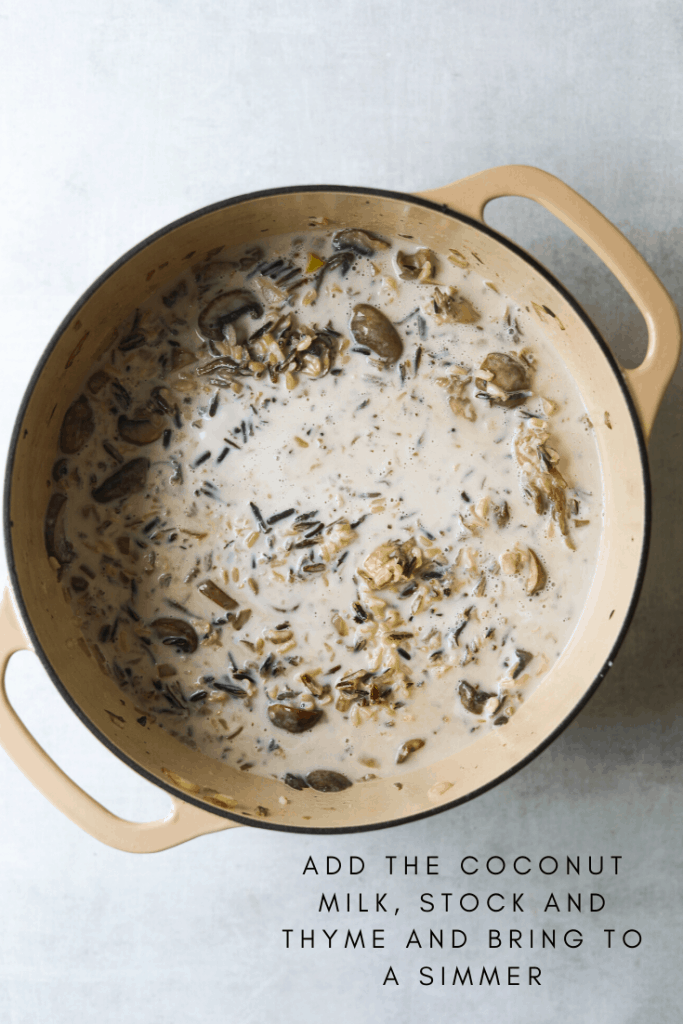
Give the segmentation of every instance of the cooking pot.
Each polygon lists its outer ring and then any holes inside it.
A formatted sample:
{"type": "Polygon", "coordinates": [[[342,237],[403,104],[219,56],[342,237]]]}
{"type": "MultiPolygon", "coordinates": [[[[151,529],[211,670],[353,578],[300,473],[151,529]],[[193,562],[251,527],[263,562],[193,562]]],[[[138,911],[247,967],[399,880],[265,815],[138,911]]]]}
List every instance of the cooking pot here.
{"type": "Polygon", "coordinates": [[[450,808],[485,791],[527,763],[557,736],[592,694],[610,666],[632,616],[644,572],[650,521],[650,503],[645,443],[663,393],[675,368],[680,348],[680,324],[671,298],[633,246],[588,202],[556,178],[534,167],[508,166],[483,172],[442,188],[415,196],[372,189],[314,186],[260,192],[215,204],[169,225],[126,254],[85,293],[56,332],[30,382],[16,421],[6,475],[5,536],[14,597],[24,623],[23,630],[8,592],[0,612],[3,687],[0,697],[0,742],[26,776],[66,815],[97,839],[124,851],[146,852],[164,849],[202,834],[246,824],[278,830],[328,833],[366,830],[399,824],[450,808]],[[465,749],[437,763],[401,776],[400,788],[391,778],[366,781],[336,794],[294,790],[275,779],[254,777],[186,747],[157,726],[139,722],[140,714],[93,657],[44,550],[43,529],[57,431],[89,368],[107,348],[113,330],[134,307],[216,246],[239,246],[267,235],[300,231],[317,217],[391,236],[410,235],[437,252],[455,250],[464,267],[470,264],[539,320],[579,386],[594,431],[603,471],[604,527],[593,584],[571,642],[541,684],[503,729],[494,730],[465,749]],[[13,652],[33,648],[63,697],[92,732],[124,762],[171,794],[174,810],[165,820],[146,824],[130,823],[111,814],[64,774],[30,735],[9,703],[4,686],[5,667],[13,652]],[[508,194],[534,199],[556,215],[599,255],[636,302],[648,325],[647,355],[638,369],[623,371],[572,296],[530,256],[482,222],[488,201],[508,194]]]}

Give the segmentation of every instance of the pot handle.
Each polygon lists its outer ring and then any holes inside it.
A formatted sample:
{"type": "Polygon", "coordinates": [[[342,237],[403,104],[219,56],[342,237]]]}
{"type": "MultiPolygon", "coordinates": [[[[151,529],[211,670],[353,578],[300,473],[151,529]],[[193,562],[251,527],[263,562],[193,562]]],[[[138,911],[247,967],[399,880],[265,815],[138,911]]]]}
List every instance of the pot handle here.
{"type": "Polygon", "coordinates": [[[0,606],[0,745],[34,786],[60,811],[86,832],[106,845],[130,853],[150,853],[165,850],[202,835],[234,827],[238,824],[203,810],[181,799],[172,798],[172,811],[166,818],[148,823],[138,823],[122,819],[113,814],[83,790],[56,765],[23,724],[8,699],[5,682],[6,669],[12,655],[20,650],[33,650],[17,616],[7,587],[0,606]]]}
{"type": "Polygon", "coordinates": [[[681,345],[681,326],[675,305],[662,284],[640,254],[618,229],[590,203],[558,178],[535,167],[520,165],[508,165],[484,171],[438,189],[417,193],[421,197],[452,208],[482,222],[485,207],[493,199],[508,196],[528,198],[538,202],[565,224],[600,257],[633,299],[645,319],[648,332],[648,348],[643,362],[635,369],[622,371],[634,401],[647,440],[661,400],[677,364],[681,345]]]}

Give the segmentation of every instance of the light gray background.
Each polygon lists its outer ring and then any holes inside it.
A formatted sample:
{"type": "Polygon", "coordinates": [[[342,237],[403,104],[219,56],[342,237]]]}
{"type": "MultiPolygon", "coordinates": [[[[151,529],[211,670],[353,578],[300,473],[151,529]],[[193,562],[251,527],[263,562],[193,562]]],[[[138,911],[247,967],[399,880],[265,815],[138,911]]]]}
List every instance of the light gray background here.
{"type": "MultiPolygon", "coordinates": [[[[680,578],[681,438],[679,381],[666,397],[651,443],[655,519],[649,570],[635,621],[614,668],[585,710],[548,751],[503,786],[454,811],[401,828],[356,836],[310,838],[243,829],[207,837],[165,854],[134,858],[99,845],[58,815],[0,753],[0,1019],[8,1024],[259,1022],[433,1021],[636,1024],[680,1021],[681,873],[680,760],[681,706],[680,578]],[[338,891],[385,891],[384,855],[439,855],[442,875],[394,880],[390,902],[402,911],[387,923],[368,915],[341,916],[332,928],[386,926],[388,950],[284,950],[281,929],[330,925],[315,913],[319,893],[333,886],[301,874],[307,855],[364,856],[364,876],[337,880],[338,891]],[[619,878],[592,878],[464,879],[455,867],[467,855],[622,855],[619,878]],[[542,988],[459,989],[418,986],[419,966],[466,964],[539,964],[542,988]],[[422,915],[413,907],[421,891],[525,892],[526,914],[422,915]],[[587,938],[580,950],[486,952],[487,927],[539,928],[580,927],[587,938]],[[464,927],[472,936],[466,954],[402,948],[412,927],[464,927]],[[602,914],[541,915],[545,895],[600,891],[608,902],[602,914]],[[644,938],[639,950],[603,950],[603,927],[639,928],[644,938]],[[389,963],[399,975],[400,988],[380,985],[389,963]]],[[[514,162],[535,164],[559,175],[591,200],[633,240],[680,303],[683,298],[682,7],[676,0],[585,2],[320,0],[231,2],[13,0],[0,12],[3,121],[2,359],[0,429],[6,443],[29,374],[57,324],[93,279],[128,247],[177,216],[232,195],[286,184],[332,182],[405,190],[432,188],[484,168],[514,162]]],[[[166,813],[167,799],[104,750],[67,709],[29,653],[11,663],[11,697],[58,763],[114,811],[141,820],[166,813]]],[[[505,200],[490,206],[487,220],[535,253],[573,291],[627,366],[642,356],[645,334],[638,312],[606,270],[564,229],[525,200],[505,200]]]]}

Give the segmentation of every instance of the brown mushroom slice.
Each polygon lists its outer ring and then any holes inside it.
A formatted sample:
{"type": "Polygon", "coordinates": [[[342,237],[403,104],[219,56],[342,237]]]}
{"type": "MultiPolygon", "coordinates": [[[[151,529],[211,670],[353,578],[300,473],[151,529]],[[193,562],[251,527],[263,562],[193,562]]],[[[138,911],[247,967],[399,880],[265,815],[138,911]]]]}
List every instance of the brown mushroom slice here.
{"type": "Polygon", "coordinates": [[[144,489],[150,464],[149,458],[137,458],[125,464],[96,488],[91,491],[91,495],[96,502],[103,504],[126,498],[144,489]]]}
{"type": "Polygon", "coordinates": [[[492,375],[490,379],[475,378],[475,384],[481,390],[486,392],[493,404],[509,409],[519,406],[529,397],[528,390],[530,382],[528,370],[524,364],[513,356],[506,353],[492,352],[487,355],[481,365],[481,370],[486,371],[487,375],[492,375]]]}
{"type": "Polygon", "coordinates": [[[356,253],[350,250],[343,250],[328,258],[317,272],[313,280],[313,285],[316,291],[319,292],[324,278],[329,272],[340,269],[342,278],[347,275],[356,258],[356,253]]]}
{"type": "Polygon", "coordinates": [[[165,646],[176,646],[184,653],[192,653],[197,650],[198,642],[197,633],[191,625],[183,620],[171,617],[154,620],[151,625],[157,636],[165,646]]]}
{"type": "Polygon", "coordinates": [[[369,304],[359,304],[354,307],[354,311],[350,327],[356,343],[369,349],[374,352],[387,362],[395,363],[403,353],[403,343],[394,326],[382,312],[369,304]]]}
{"type": "Polygon", "coordinates": [[[462,703],[466,710],[473,714],[477,715],[481,714],[484,706],[489,699],[497,695],[479,690],[465,681],[461,681],[458,688],[458,694],[462,703]]]}
{"type": "Polygon", "coordinates": [[[359,574],[371,585],[373,589],[380,590],[388,586],[405,583],[410,577],[413,571],[421,565],[420,551],[412,541],[403,542],[392,540],[379,546],[367,557],[363,565],[359,570],[359,574]]]}
{"type": "Polygon", "coordinates": [[[57,483],[68,474],[68,459],[59,459],[53,464],[52,471],[52,480],[57,483]]]}
{"type": "Polygon", "coordinates": [[[198,326],[201,333],[206,337],[215,341],[221,341],[224,337],[223,328],[249,313],[255,320],[263,314],[263,307],[252,293],[242,288],[221,293],[205,306],[199,315],[198,326]]]}
{"type": "Polygon", "coordinates": [[[63,493],[54,493],[49,500],[44,523],[44,537],[46,549],[49,558],[55,558],[60,565],[64,565],[72,561],[75,554],[73,548],[65,536],[64,517],[67,498],[63,493]]]}
{"type": "Polygon", "coordinates": [[[275,703],[268,706],[268,716],[272,724],[279,728],[291,733],[300,733],[308,730],[315,726],[322,716],[322,710],[275,703]]]}
{"type": "Polygon", "coordinates": [[[513,549],[503,552],[499,557],[499,561],[502,572],[506,575],[515,575],[519,572],[524,560],[523,554],[518,550],[513,549]]]}
{"type": "Polygon", "coordinates": [[[308,787],[308,784],[303,777],[288,772],[283,778],[284,783],[291,788],[296,790],[301,791],[308,787]]]}
{"type": "Polygon", "coordinates": [[[372,256],[376,250],[383,250],[389,247],[389,243],[374,234],[361,229],[345,229],[333,235],[332,246],[338,251],[351,251],[361,256],[372,256]]]}
{"type": "Polygon", "coordinates": [[[165,418],[158,414],[152,414],[149,418],[137,419],[129,419],[126,415],[121,415],[118,420],[118,432],[121,439],[133,445],[140,446],[152,443],[161,437],[165,428],[166,422],[165,418]]]}
{"type": "Polygon", "coordinates": [[[533,550],[529,548],[528,552],[530,564],[529,573],[526,584],[526,591],[528,595],[532,596],[540,591],[547,584],[547,574],[543,566],[538,557],[533,550]]]}
{"type": "Polygon", "coordinates": [[[295,358],[295,366],[312,379],[318,379],[323,377],[329,372],[336,353],[335,338],[325,330],[318,330],[308,346],[300,351],[295,358]]]}
{"type": "Polygon", "coordinates": [[[439,323],[475,324],[482,318],[480,314],[468,299],[460,295],[453,289],[446,291],[436,288],[433,297],[433,310],[439,323]]]}
{"type": "Polygon", "coordinates": [[[415,738],[404,742],[398,750],[396,758],[396,763],[399,764],[405,762],[410,755],[425,746],[425,740],[419,738],[415,738]]]}
{"type": "Polygon", "coordinates": [[[98,394],[111,378],[104,370],[98,370],[88,379],[87,386],[89,391],[94,395],[98,394]]]}
{"type": "Polygon", "coordinates": [[[518,678],[529,663],[533,658],[533,654],[522,649],[515,649],[515,662],[512,667],[511,676],[513,680],[518,678]]]}
{"type": "Polygon", "coordinates": [[[90,438],[94,430],[94,418],[89,402],[85,396],[81,395],[69,406],[64,417],[60,431],[59,440],[59,448],[65,454],[75,454],[80,451],[90,438]]]}
{"type": "Polygon", "coordinates": [[[504,528],[509,523],[510,517],[509,507],[507,501],[503,500],[499,505],[494,505],[493,509],[495,522],[499,528],[504,528]]]}
{"type": "Polygon", "coordinates": [[[162,296],[162,301],[166,308],[170,309],[175,305],[179,298],[186,296],[188,292],[187,282],[183,279],[177,284],[166,294],[162,296]]]}
{"type": "Polygon", "coordinates": [[[306,776],[306,781],[311,788],[324,793],[340,792],[352,786],[352,782],[345,776],[340,773],[331,770],[319,769],[309,772],[306,776]]]}
{"type": "Polygon", "coordinates": [[[252,614],[252,610],[247,608],[248,609],[243,609],[236,615],[228,615],[227,618],[228,622],[235,631],[240,631],[247,623],[250,619],[252,614]]]}
{"type": "Polygon", "coordinates": [[[171,356],[171,369],[174,371],[180,370],[189,365],[196,362],[197,358],[192,352],[185,348],[179,346],[173,348],[171,356]]]}
{"type": "Polygon", "coordinates": [[[216,604],[225,610],[232,611],[238,607],[238,603],[220,588],[210,580],[207,580],[198,585],[199,592],[216,604]]]}
{"type": "Polygon", "coordinates": [[[412,254],[397,251],[396,262],[399,268],[399,277],[403,280],[416,280],[427,281],[432,279],[437,268],[437,262],[435,254],[427,248],[423,248],[412,254]]]}

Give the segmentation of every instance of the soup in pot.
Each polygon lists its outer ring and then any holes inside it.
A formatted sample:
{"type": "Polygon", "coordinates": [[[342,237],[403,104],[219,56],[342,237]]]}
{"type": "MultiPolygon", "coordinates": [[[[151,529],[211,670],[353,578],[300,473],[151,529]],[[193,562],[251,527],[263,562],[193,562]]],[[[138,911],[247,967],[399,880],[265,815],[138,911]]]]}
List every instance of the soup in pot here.
{"type": "Polygon", "coordinates": [[[65,415],[59,437],[44,530],[48,557],[65,587],[90,649],[138,709],[140,728],[164,728],[185,744],[245,771],[327,791],[436,762],[508,723],[565,649],[583,608],[593,575],[602,527],[600,465],[592,428],[575,384],[536,317],[478,274],[457,251],[433,252],[412,238],[381,238],[363,229],[321,224],[305,233],[271,238],[257,247],[215,251],[128,316],[65,415]]]}

